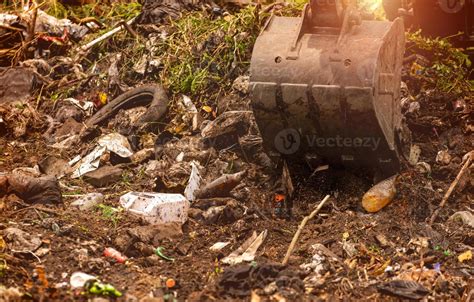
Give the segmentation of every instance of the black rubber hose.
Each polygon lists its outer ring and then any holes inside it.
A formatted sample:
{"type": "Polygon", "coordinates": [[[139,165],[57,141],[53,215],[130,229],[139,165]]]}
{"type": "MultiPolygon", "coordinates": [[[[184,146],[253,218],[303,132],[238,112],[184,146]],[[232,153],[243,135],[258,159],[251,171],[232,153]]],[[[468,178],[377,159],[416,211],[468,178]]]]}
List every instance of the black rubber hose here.
{"type": "Polygon", "coordinates": [[[96,125],[102,124],[116,115],[120,110],[124,109],[124,110],[142,106],[148,106],[147,111],[142,115],[134,126],[139,126],[145,123],[150,123],[157,122],[166,112],[168,104],[168,98],[165,91],[161,85],[145,85],[147,86],[142,86],[131,89],[117,97],[103,107],[87,120],[86,125],[90,127],[96,125]]]}

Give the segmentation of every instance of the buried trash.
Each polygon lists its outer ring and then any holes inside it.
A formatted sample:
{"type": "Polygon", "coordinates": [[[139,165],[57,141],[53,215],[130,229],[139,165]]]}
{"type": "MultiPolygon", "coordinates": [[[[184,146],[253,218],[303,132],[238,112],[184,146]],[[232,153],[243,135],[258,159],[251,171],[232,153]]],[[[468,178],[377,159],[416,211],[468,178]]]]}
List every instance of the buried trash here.
{"type": "Polygon", "coordinates": [[[382,293],[389,295],[408,299],[419,300],[423,299],[430,291],[423,286],[417,282],[409,280],[392,280],[394,281],[387,282],[376,287],[382,293]]]}
{"type": "Polygon", "coordinates": [[[20,171],[16,172],[14,171],[13,173],[6,175],[7,179],[7,193],[13,193],[28,203],[44,203],[57,204],[62,203],[62,196],[60,187],[56,177],[50,176],[35,177],[35,176],[20,171]]]}
{"type": "Polygon", "coordinates": [[[115,249],[110,247],[109,247],[104,250],[103,255],[106,257],[114,259],[117,263],[125,263],[127,259],[128,258],[115,249]]]}
{"type": "Polygon", "coordinates": [[[70,280],[70,285],[72,289],[83,288],[87,281],[93,280],[97,280],[97,277],[81,272],[75,272],[71,275],[70,280]]]}
{"type": "Polygon", "coordinates": [[[365,193],[362,199],[362,206],[367,212],[374,213],[379,211],[391,202],[395,196],[396,192],[396,184],[398,179],[398,175],[395,175],[376,184],[365,193]]]}
{"type": "Polygon", "coordinates": [[[80,210],[89,210],[93,208],[104,201],[104,195],[100,193],[89,193],[74,201],[70,204],[71,206],[76,207],[80,210]]]}
{"type": "Polygon", "coordinates": [[[142,217],[151,224],[160,224],[172,222],[177,222],[184,223],[188,217],[188,212],[190,205],[189,201],[184,196],[180,194],[145,192],[130,192],[120,197],[120,205],[132,213],[142,217]]]}
{"type": "Polygon", "coordinates": [[[74,170],[70,178],[78,178],[87,173],[98,169],[100,164],[100,160],[103,155],[108,152],[114,153],[123,158],[127,158],[133,155],[130,144],[125,136],[118,133],[110,133],[99,138],[96,148],[86,156],[73,166],[74,170]]]}
{"type": "Polygon", "coordinates": [[[462,224],[466,225],[472,228],[474,228],[474,214],[468,211],[459,211],[450,216],[449,220],[462,222],[462,224]]]}
{"type": "Polygon", "coordinates": [[[263,230],[258,236],[255,230],[250,237],[238,248],[232,252],[227,256],[221,260],[223,263],[233,265],[244,262],[250,262],[254,260],[258,249],[261,245],[265,239],[267,235],[267,230],[263,230]]]}
{"type": "Polygon", "coordinates": [[[89,280],[87,280],[84,285],[84,288],[88,293],[93,294],[107,296],[117,297],[121,297],[122,293],[119,291],[113,286],[111,284],[103,283],[97,280],[93,279],[89,280]]]}
{"type": "Polygon", "coordinates": [[[154,252],[155,252],[155,254],[164,259],[168,261],[173,261],[176,259],[167,256],[163,254],[164,248],[165,247],[159,247],[157,248],[156,248],[154,252]]]}
{"type": "Polygon", "coordinates": [[[206,185],[195,192],[195,198],[201,199],[205,198],[220,197],[229,197],[230,193],[236,186],[240,184],[243,178],[246,174],[246,171],[242,171],[234,174],[225,174],[211,182],[206,185]]]}

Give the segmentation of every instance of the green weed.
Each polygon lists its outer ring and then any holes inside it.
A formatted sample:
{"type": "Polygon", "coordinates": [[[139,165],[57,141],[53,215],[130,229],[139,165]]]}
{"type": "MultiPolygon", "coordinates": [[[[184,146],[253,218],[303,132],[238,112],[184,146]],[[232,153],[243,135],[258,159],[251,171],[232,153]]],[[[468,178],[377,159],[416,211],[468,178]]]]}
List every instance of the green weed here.
{"type": "Polygon", "coordinates": [[[417,64],[416,61],[412,67],[412,75],[420,80],[425,87],[429,89],[436,89],[440,91],[448,93],[463,94],[473,90],[474,84],[474,80],[469,80],[469,76],[471,71],[471,62],[468,55],[464,51],[464,49],[454,47],[448,38],[430,38],[423,36],[420,30],[419,31],[407,33],[407,40],[413,44],[407,51],[414,54],[421,54],[428,60],[427,64],[417,64]]]}

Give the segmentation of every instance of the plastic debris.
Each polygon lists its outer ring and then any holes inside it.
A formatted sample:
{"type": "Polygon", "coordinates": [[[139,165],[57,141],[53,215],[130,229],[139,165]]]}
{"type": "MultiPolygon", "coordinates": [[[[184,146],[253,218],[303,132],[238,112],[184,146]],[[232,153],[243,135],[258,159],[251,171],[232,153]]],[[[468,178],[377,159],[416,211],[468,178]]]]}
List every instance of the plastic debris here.
{"type": "Polygon", "coordinates": [[[472,256],[472,251],[470,250],[468,250],[462,253],[458,256],[458,261],[462,263],[462,262],[467,261],[472,259],[473,255],[472,256]]]}
{"type": "Polygon", "coordinates": [[[105,257],[112,258],[117,262],[120,263],[125,263],[125,262],[127,259],[128,258],[115,249],[110,247],[109,247],[105,249],[103,254],[105,257]]]}
{"type": "Polygon", "coordinates": [[[313,255],[311,259],[311,262],[300,265],[300,268],[309,273],[310,272],[312,273],[312,277],[316,276],[319,277],[323,276],[329,269],[331,266],[330,262],[341,262],[340,258],[323,245],[321,244],[315,244],[311,246],[311,251],[313,255]]]}
{"type": "Polygon", "coordinates": [[[158,193],[150,192],[130,192],[120,197],[120,202],[121,206],[133,213],[141,216],[150,223],[155,224],[159,224],[171,222],[178,222],[183,223],[187,220],[190,203],[183,195],[179,194],[158,193]]]}
{"type": "Polygon", "coordinates": [[[410,149],[409,158],[409,163],[414,166],[415,165],[418,163],[421,153],[421,148],[417,145],[412,145],[410,149]]]}
{"type": "Polygon", "coordinates": [[[451,161],[451,156],[448,151],[444,150],[440,151],[439,151],[436,156],[436,162],[441,165],[448,165],[451,161]]]}
{"type": "Polygon", "coordinates": [[[391,202],[395,196],[396,192],[396,187],[395,187],[398,175],[395,175],[378,183],[368,190],[364,195],[362,199],[362,206],[367,212],[374,213],[379,211],[391,202]]]}
{"type": "Polygon", "coordinates": [[[461,211],[454,213],[449,219],[449,220],[456,221],[460,221],[464,224],[469,226],[472,228],[474,228],[474,216],[471,212],[467,211],[461,211]]]}
{"type": "Polygon", "coordinates": [[[189,179],[188,184],[185,189],[184,194],[187,200],[191,201],[191,202],[195,200],[196,198],[196,193],[200,186],[202,180],[200,174],[199,170],[197,166],[196,162],[193,161],[190,163],[191,167],[191,171],[189,179]]]}
{"type": "Polygon", "coordinates": [[[159,247],[155,249],[155,254],[168,261],[173,261],[176,259],[167,256],[163,254],[164,247],[159,247]]]}
{"type": "Polygon", "coordinates": [[[202,188],[196,192],[195,197],[200,199],[204,198],[221,197],[225,197],[229,196],[230,192],[241,182],[246,173],[245,171],[244,171],[233,174],[225,174],[206,185],[202,188]]]}
{"type": "Polygon", "coordinates": [[[176,286],[176,282],[173,278],[170,278],[166,279],[165,283],[167,288],[174,288],[176,286]]]}
{"type": "Polygon", "coordinates": [[[222,262],[228,264],[233,265],[244,262],[250,262],[254,260],[258,249],[261,245],[265,239],[267,235],[267,230],[263,230],[257,237],[257,233],[254,231],[251,237],[250,237],[238,248],[226,257],[222,259],[222,262]]]}
{"type": "Polygon", "coordinates": [[[112,152],[120,156],[120,157],[127,158],[133,155],[133,152],[131,151],[131,147],[126,137],[118,133],[110,133],[99,138],[98,142],[98,146],[90,153],[77,163],[74,167],[74,171],[71,176],[73,178],[78,178],[87,173],[96,170],[100,164],[100,160],[101,156],[107,152],[112,152]]]}
{"type": "Polygon", "coordinates": [[[106,147],[108,151],[112,152],[124,158],[127,158],[133,155],[133,152],[131,151],[131,147],[126,137],[118,133],[110,133],[99,138],[98,143],[99,147],[100,146],[106,147]]]}
{"type": "Polygon", "coordinates": [[[97,280],[97,277],[81,272],[75,272],[71,275],[70,280],[70,285],[73,289],[85,287],[84,286],[87,281],[93,280],[97,280]]]}
{"type": "Polygon", "coordinates": [[[184,95],[182,101],[192,123],[192,131],[195,131],[199,129],[199,113],[196,107],[192,101],[188,96],[184,95]]]}
{"type": "Polygon", "coordinates": [[[91,209],[100,203],[104,201],[104,195],[100,193],[89,193],[71,203],[71,206],[77,207],[81,210],[87,210],[91,209]]]}
{"type": "Polygon", "coordinates": [[[102,146],[98,146],[90,153],[77,163],[74,167],[75,169],[71,176],[71,178],[78,178],[82,176],[84,174],[95,170],[99,167],[100,163],[100,157],[106,152],[107,148],[102,146]]]}
{"type": "Polygon", "coordinates": [[[63,101],[70,103],[83,110],[86,114],[86,116],[91,116],[93,112],[94,108],[94,103],[89,101],[85,101],[79,100],[72,98],[67,98],[63,101]]]}
{"type": "Polygon", "coordinates": [[[424,162],[417,162],[415,168],[419,173],[423,173],[430,174],[431,172],[431,167],[428,163],[424,162]]]}
{"type": "Polygon", "coordinates": [[[226,247],[226,246],[230,244],[230,242],[217,242],[209,248],[209,250],[214,251],[219,251],[226,247]]]}
{"type": "Polygon", "coordinates": [[[89,280],[85,283],[84,287],[89,293],[94,294],[108,296],[119,297],[123,296],[121,292],[117,290],[110,284],[103,283],[97,280],[89,280]]]}

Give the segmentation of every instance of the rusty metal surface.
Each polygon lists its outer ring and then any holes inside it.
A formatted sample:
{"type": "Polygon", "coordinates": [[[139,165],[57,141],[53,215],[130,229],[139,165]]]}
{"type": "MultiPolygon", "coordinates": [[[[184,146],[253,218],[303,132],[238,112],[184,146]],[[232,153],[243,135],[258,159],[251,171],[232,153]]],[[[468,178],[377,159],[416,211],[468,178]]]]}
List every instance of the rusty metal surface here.
{"type": "Polygon", "coordinates": [[[399,98],[402,59],[404,50],[404,26],[400,18],[393,22],[371,21],[362,21],[354,8],[348,6],[342,14],[334,4],[333,9],[324,8],[325,17],[317,16],[318,3],[331,3],[324,1],[315,1],[306,6],[302,18],[278,17],[271,18],[257,40],[252,54],[250,84],[253,109],[266,148],[272,157],[284,156],[298,161],[307,153],[316,154],[329,162],[346,166],[360,166],[396,170],[398,166],[397,130],[401,129],[399,98]],[[339,18],[340,22],[319,26],[319,22],[325,22],[331,18],[339,18]]]}

